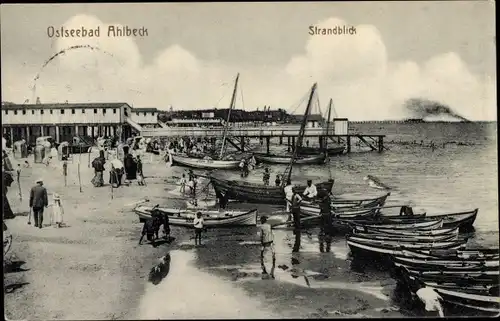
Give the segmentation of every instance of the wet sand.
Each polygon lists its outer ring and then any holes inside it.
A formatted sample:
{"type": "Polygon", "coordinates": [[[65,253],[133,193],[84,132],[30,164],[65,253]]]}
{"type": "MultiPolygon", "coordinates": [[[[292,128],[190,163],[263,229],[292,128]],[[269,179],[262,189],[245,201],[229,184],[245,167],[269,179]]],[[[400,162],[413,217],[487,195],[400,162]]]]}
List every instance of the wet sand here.
{"type": "MultiPolygon", "coordinates": [[[[81,171],[82,193],[79,188],[76,162],[68,164],[68,187],[64,186],[61,166],[55,162],[49,167],[31,162],[32,168],[22,170],[21,184],[23,191],[23,202],[19,200],[17,182],[13,183],[8,193],[8,198],[15,213],[22,213],[14,219],[5,221],[14,239],[13,247],[6,257],[19,269],[5,273],[5,284],[10,292],[5,294],[5,315],[7,319],[123,319],[180,318],[270,318],[293,317],[378,316],[401,316],[389,308],[394,305],[389,297],[395,283],[385,273],[369,275],[351,272],[343,238],[335,241],[331,253],[319,253],[315,231],[311,236],[303,235],[301,252],[296,258],[301,264],[291,266],[293,234],[288,231],[276,231],[277,251],[275,279],[261,279],[256,228],[210,231],[206,233],[203,247],[194,247],[191,232],[181,228],[172,227],[172,236],[177,237],[172,244],[162,244],[155,248],[146,242],[141,246],[137,245],[142,227],[129,204],[148,197],[151,204],[185,206],[187,202],[178,200],[174,193],[168,193],[177,187],[164,181],[173,182],[172,176],[180,177],[185,168],[169,167],[157,160],[152,164],[144,163],[147,186],[141,187],[135,184],[114,189],[112,199],[109,185],[95,189],[90,182],[93,174],[88,165],[88,155],[81,156],[81,171]],[[37,177],[42,177],[49,192],[49,203],[53,192],[59,193],[63,202],[67,227],[62,228],[46,227],[39,229],[27,224],[29,190],[37,177]],[[159,285],[148,284],[148,273],[159,257],[170,252],[172,258],[170,272],[159,285]]],[[[254,206],[247,204],[230,204],[230,208],[246,208],[254,206]]],[[[259,208],[260,213],[269,213],[277,209],[270,207],[259,208]]],[[[50,206],[44,214],[44,223],[49,223],[50,206]]],[[[105,173],[106,184],[110,175],[105,173]]],[[[18,162],[11,158],[15,167],[18,162]]]]}

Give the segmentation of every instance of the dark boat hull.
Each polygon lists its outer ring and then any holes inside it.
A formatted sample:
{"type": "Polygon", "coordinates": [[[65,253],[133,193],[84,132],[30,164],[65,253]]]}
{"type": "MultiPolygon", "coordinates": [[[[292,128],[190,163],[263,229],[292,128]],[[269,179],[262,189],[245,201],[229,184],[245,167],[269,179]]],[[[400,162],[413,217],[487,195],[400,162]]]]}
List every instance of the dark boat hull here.
{"type": "MultiPolygon", "coordinates": [[[[270,164],[289,164],[291,160],[291,157],[278,155],[266,154],[253,154],[258,162],[270,164]]],[[[316,165],[325,164],[326,156],[323,152],[322,154],[316,155],[304,156],[300,156],[295,160],[294,164],[301,165],[313,165],[318,164],[316,165]]]]}
{"type": "MultiPolygon", "coordinates": [[[[303,147],[298,147],[298,151],[297,151],[299,155],[312,155],[322,153],[324,152],[324,150],[318,147],[309,147],[301,146],[303,147]]],[[[345,146],[341,146],[339,147],[328,147],[326,150],[328,155],[330,156],[334,156],[343,154],[345,150],[345,146]]]]}
{"type": "MultiPolygon", "coordinates": [[[[284,189],[282,187],[270,186],[265,186],[261,184],[257,184],[237,181],[231,181],[210,176],[211,183],[214,188],[216,193],[229,200],[235,200],[252,203],[282,205],[286,205],[284,189]]],[[[318,189],[326,189],[327,191],[331,191],[335,180],[329,180],[329,181],[316,184],[318,189]]],[[[297,186],[298,193],[303,193],[305,186],[297,186]]]]}
{"type": "Polygon", "coordinates": [[[392,222],[396,224],[399,223],[403,223],[418,222],[443,219],[443,228],[450,228],[459,227],[461,232],[471,230],[476,219],[478,213],[478,209],[473,209],[475,210],[464,212],[454,213],[438,215],[429,215],[423,218],[419,217],[410,216],[392,217],[382,217],[384,221],[389,223],[392,222]]]}

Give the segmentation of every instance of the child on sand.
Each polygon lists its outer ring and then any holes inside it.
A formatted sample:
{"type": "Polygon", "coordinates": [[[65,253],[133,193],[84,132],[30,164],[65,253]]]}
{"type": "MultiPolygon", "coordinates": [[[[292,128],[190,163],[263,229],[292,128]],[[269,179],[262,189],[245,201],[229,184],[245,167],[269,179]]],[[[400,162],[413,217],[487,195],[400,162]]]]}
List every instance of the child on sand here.
{"type": "Polygon", "coordinates": [[[265,170],[263,176],[263,181],[264,185],[268,186],[269,185],[270,177],[269,168],[265,168],[265,170]]]}
{"type": "Polygon", "coordinates": [[[184,196],[185,192],[185,189],[187,181],[186,180],[185,174],[183,173],[179,183],[180,183],[180,191],[184,196]]]}
{"type": "Polygon", "coordinates": [[[195,230],[195,245],[201,245],[201,240],[202,232],[204,225],[204,220],[201,212],[197,212],[196,216],[193,223],[195,230]]]}
{"type": "Polygon", "coordinates": [[[55,193],[53,197],[54,201],[52,208],[52,220],[51,224],[55,223],[55,227],[60,228],[63,224],[63,218],[64,210],[59,194],[55,193]]]}

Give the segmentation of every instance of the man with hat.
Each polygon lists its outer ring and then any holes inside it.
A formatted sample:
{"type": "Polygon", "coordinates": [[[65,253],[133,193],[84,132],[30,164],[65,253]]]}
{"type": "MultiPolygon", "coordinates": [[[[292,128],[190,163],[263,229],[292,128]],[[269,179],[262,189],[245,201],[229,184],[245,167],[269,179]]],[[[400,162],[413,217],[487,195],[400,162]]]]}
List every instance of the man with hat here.
{"type": "Polygon", "coordinates": [[[36,182],[36,185],[31,189],[30,194],[29,207],[33,209],[35,223],[35,227],[42,228],[43,218],[43,211],[48,205],[48,200],[47,191],[45,187],[43,187],[43,179],[39,178],[36,182]]]}
{"type": "Polygon", "coordinates": [[[331,245],[333,232],[333,226],[332,211],[330,194],[324,189],[320,189],[318,196],[320,200],[320,208],[321,222],[319,236],[319,247],[321,253],[325,252],[330,252],[331,245]]]}

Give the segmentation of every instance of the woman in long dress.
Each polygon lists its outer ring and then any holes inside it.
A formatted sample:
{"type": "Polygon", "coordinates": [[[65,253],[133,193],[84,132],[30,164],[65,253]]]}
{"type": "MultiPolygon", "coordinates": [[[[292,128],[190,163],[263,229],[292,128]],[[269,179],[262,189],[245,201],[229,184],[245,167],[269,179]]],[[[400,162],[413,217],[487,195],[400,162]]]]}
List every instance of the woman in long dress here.
{"type": "Polygon", "coordinates": [[[52,218],[53,223],[55,223],[55,227],[59,228],[61,227],[63,223],[63,219],[64,209],[61,202],[59,194],[55,193],[53,197],[54,202],[52,208],[53,213],[52,218]]]}
{"type": "Polygon", "coordinates": [[[95,187],[100,187],[104,185],[104,181],[103,177],[104,167],[106,160],[104,156],[104,152],[105,151],[101,150],[99,152],[99,156],[95,158],[92,162],[92,167],[94,168],[95,174],[95,175],[91,182],[94,186],[95,187]]]}

